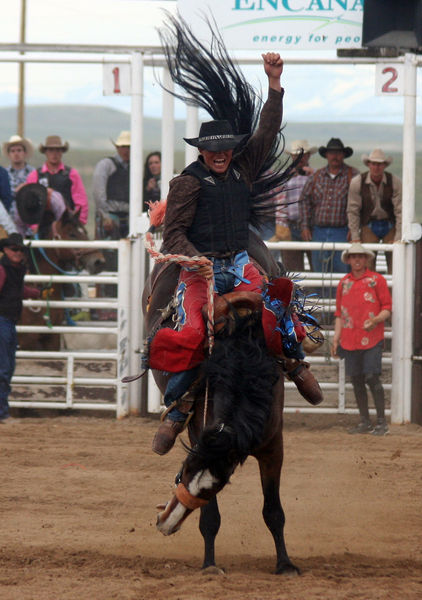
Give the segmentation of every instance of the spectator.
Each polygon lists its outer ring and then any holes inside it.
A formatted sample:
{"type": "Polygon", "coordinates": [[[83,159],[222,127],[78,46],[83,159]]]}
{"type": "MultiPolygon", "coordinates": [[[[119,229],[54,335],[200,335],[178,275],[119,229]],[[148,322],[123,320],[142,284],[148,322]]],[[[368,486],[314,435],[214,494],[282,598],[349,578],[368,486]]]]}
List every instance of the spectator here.
{"type": "Polygon", "coordinates": [[[0,240],[0,251],[4,252],[0,262],[0,423],[6,423],[10,416],[9,411],[8,397],[11,389],[10,384],[15,368],[15,358],[17,343],[16,324],[21,314],[23,298],[38,298],[40,294],[38,289],[29,287],[24,285],[24,278],[26,271],[24,256],[25,249],[22,236],[17,233],[12,233],[9,237],[0,240]]]}
{"type": "Polygon", "coordinates": [[[62,196],[60,193],[50,188],[46,188],[41,184],[35,183],[21,186],[17,192],[16,197],[17,217],[15,222],[20,234],[24,235],[28,230],[29,225],[31,238],[34,232],[36,232],[45,212],[48,211],[52,213],[52,219],[55,221],[59,220],[66,209],[66,205],[62,196]]]}
{"type": "Polygon", "coordinates": [[[117,152],[114,156],[101,159],[95,167],[93,178],[93,195],[96,207],[97,239],[118,239],[126,237],[128,233],[129,205],[130,159],[130,153],[131,139],[129,131],[122,131],[115,142],[113,142],[117,152]]]}
{"type": "MultiPolygon", "coordinates": [[[[297,140],[292,142],[289,153],[294,161],[303,151],[302,157],[296,166],[292,178],[283,185],[283,190],[277,198],[277,205],[275,224],[275,236],[269,241],[302,241],[299,208],[299,200],[303,189],[310,175],[314,174],[314,169],[309,165],[310,156],[317,151],[317,147],[310,147],[308,140],[297,140]]],[[[286,270],[292,272],[301,272],[305,270],[304,261],[304,252],[300,250],[282,250],[281,253],[282,262],[286,270]]],[[[308,261],[311,266],[311,253],[307,251],[308,261]]]]}
{"type": "MultiPolygon", "coordinates": [[[[318,170],[308,179],[303,190],[300,202],[301,233],[303,241],[330,242],[346,242],[348,232],[346,211],[348,190],[352,177],[358,174],[358,170],[344,163],[344,159],[350,157],[353,153],[352,147],[345,147],[342,141],[337,138],[331,138],[326,147],[321,146],[318,153],[327,160],[327,166],[318,170]]],[[[317,250],[312,252],[312,265],[314,270],[321,273],[346,272],[346,266],[342,264],[340,252],[317,250]]]]}
{"type": "Polygon", "coordinates": [[[392,303],[386,281],[383,276],[368,269],[368,261],[374,257],[373,253],[358,243],[354,243],[342,253],[342,261],[350,266],[351,271],[341,279],[337,288],[334,337],[331,351],[333,356],[344,357],[346,362],[346,373],[350,375],[360,416],[360,423],[348,433],[372,433],[380,436],[389,433],[384,411],[384,391],[380,381],[382,352],[384,336],[384,321],[391,315],[392,303]],[[368,406],[368,397],[365,383],[369,386],[373,397],[377,416],[375,429],[370,420],[368,406]]]}
{"type": "Polygon", "coordinates": [[[155,151],[147,155],[144,166],[143,189],[143,193],[144,211],[147,211],[149,207],[149,202],[159,201],[161,198],[161,152],[155,151]]]}
{"type": "Polygon", "coordinates": [[[12,135],[8,141],[3,143],[2,149],[3,155],[8,156],[10,162],[10,166],[7,169],[12,195],[14,199],[16,195],[16,190],[21,184],[25,183],[28,176],[35,169],[27,161],[31,156],[33,152],[33,147],[31,141],[18,135],[12,135]]]}
{"type": "Polygon", "coordinates": [[[39,151],[46,155],[46,161],[42,166],[29,174],[26,181],[28,183],[39,183],[61,193],[65,201],[67,207],[74,212],[80,211],[79,218],[82,223],[86,225],[88,218],[88,200],[84,186],[81,177],[76,169],[65,165],[62,161],[62,155],[70,148],[67,142],[63,143],[60,137],[56,135],[51,135],[46,138],[45,143],[39,145],[39,151]]]}
{"type": "MultiPolygon", "coordinates": [[[[386,156],[381,149],[374,149],[369,156],[363,154],[362,161],[370,170],[353,178],[350,184],[348,199],[347,211],[350,234],[352,242],[374,243],[379,242],[390,243],[401,239],[402,201],[402,182],[398,177],[384,170],[392,163],[392,158],[386,156]]],[[[392,257],[390,252],[386,253],[388,272],[392,273],[392,257]]],[[[374,270],[375,261],[369,267],[374,270]]]]}
{"type": "Polygon", "coordinates": [[[17,232],[17,228],[15,223],[1,202],[0,203],[0,239],[7,237],[7,234],[15,233],[17,232]]]}
{"type": "Polygon", "coordinates": [[[8,173],[6,169],[0,166],[0,200],[4,207],[7,212],[9,212],[11,208],[12,202],[12,196],[9,179],[8,173]]]}

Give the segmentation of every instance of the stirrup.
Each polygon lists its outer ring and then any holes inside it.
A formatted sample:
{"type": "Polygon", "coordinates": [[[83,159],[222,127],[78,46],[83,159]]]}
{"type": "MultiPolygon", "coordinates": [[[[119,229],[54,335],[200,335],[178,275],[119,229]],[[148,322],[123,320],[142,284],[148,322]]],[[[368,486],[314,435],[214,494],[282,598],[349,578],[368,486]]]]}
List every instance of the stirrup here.
{"type": "MultiPolygon", "coordinates": [[[[177,408],[179,400],[174,400],[163,412],[160,417],[161,422],[165,421],[166,418],[169,413],[173,408],[177,408]]],[[[186,414],[186,418],[184,422],[183,423],[183,427],[182,431],[184,431],[188,425],[193,416],[194,412],[195,411],[191,410],[187,413],[183,413],[186,414]]]]}

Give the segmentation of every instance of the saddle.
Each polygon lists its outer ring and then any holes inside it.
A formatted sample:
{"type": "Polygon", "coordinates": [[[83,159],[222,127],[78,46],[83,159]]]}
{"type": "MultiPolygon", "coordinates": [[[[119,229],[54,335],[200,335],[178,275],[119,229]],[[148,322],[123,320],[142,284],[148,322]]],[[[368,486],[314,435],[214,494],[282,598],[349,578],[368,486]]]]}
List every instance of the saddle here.
{"type": "MultiPolygon", "coordinates": [[[[230,335],[235,331],[237,318],[238,317],[242,318],[254,314],[261,313],[262,309],[262,298],[261,294],[254,292],[240,291],[233,291],[220,296],[215,297],[214,302],[214,333],[217,335],[223,333],[230,335]]],[[[202,315],[206,323],[208,317],[208,303],[202,307],[202,315]]]]}

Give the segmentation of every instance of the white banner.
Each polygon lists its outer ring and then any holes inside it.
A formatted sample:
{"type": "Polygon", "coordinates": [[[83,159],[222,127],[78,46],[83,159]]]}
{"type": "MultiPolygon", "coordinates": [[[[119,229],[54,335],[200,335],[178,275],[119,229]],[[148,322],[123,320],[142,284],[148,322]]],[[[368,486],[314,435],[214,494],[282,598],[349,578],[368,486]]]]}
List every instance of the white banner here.
{"type": "Polygon", "coordinates": [[[224,39],[226,46],[231,49],[254,50],[328,50],[340,48],[360,48],[362,35],[363,5],[365,0],[178,0],[178,11],[193,28],[195,35],[204,39],[208,37],[203,16],[214,18],[224,39]]]}

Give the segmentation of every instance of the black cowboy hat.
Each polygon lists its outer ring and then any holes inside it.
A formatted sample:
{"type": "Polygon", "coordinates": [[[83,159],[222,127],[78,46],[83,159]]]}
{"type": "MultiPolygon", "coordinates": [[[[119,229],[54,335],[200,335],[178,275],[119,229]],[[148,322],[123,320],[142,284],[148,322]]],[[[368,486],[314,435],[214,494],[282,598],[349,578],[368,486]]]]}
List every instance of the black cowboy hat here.
{"type": "Polygon", "coordinates": [[[47,191],[46,187],[38,183],[33,183],[31,184],[27,184],[21,188],[16,195],[16,204],[19,215],[23,222],[29,225],[39,224],[40,223],[46,207],[47,201],[47,191]]]}
{"type": "Polygon", "coordinates": [[[214,120],[201,124],[198,138],[183,138],[188,144],[209,151],[220,151],[234,149],[248,134],[238,135],[234,135],[230,122],[226,120],[214,120]]]}
{"type": "Polygon", "coordinates": [[[17,233],[12,233],[6,238],[4,238],[0,239],[0,251],[1,251],[6,247],[16,247],[20,248],[25,249],[25,246],[23,242],[23,238],[21,234],[17,233]]]}
{"type": "Polygon", "coordinates": [[[353,153],[353,149],[350,147],[345,147],[342,141],[338,138],[331,138],[328,143],[326,147],[322,146],[319,149],[319,154],[325,158],[328,151],[343,151],[345,158],[350,157],[353,153]]]}

